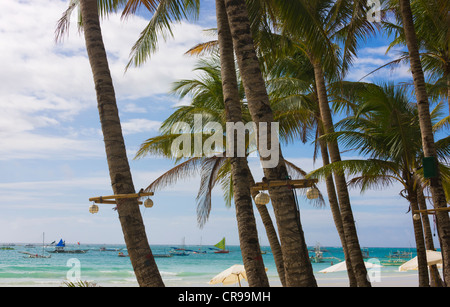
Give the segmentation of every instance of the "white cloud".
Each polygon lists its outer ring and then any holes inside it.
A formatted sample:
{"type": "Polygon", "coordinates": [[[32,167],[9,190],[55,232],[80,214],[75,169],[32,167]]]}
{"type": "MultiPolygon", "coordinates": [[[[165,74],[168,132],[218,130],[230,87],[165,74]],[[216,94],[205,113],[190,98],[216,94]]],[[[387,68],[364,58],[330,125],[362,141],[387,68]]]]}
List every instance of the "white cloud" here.
{"type": "MultiPolygon", "coordinates": [[[[67,1],[57,0],[20,1],[10,0],[1,0],[0,5],[0,59],[1,63],[0,78],[0,135],[6,136],[0,139],[0,159],[27,158],[50,158],[49,152],[69,155],[68,147],[75,146],[71,153],[75,157],[90,154],[88,150],[79,148],[89,148],[91,142],[85,133],[79,131],[98,130],[98,120],[88,122],[84,120],[86,112],[96,113],[96,98],[92,76],[85,48],[83,35],[78,33],[75,20],[77,16],[73,14],[69,34],[61,44],[55,44],[54,33],[57,21],[67,7],[67,1]]],[[[191,76],[195,58],[186,57],[183,53],[198,42],[202,31],[201,27],[185,23],[174,26],[175,40],[161,41],[158,53],[154,55],[148,63],[139,68],[132,68],[125,74],[124,69],[128,61],[129,52],[138,35],[146,25],[147,21],[139,17],[130,18],[125,22],[120,19],[120,14],[113,14],[102,22],[102,30],[119,107],[125,101],[124,112],[144,113],[146,109],[137,100],[155,95],[166,94],[172,81],[191,76]]],[[[154,130],[158,122],[144,119],[135,119],[124,122],[124,134],[154,130]]]]}
{"type": "Polygon", "coordinates": [[[386,46],[368,47],[361,48],[358,52],[358,57],[354,59],[353,65],[346,77],[347,80],[358,81],[364,77],[363,82],[377,82],[379,79],[384,81],[391,80],[397,82],[400,80],[411,79],[410,67],[408,63],[400,63],[394,66],[382,68],[375,72],[373,71],[388,63],[401,57],[401,49],[397,48],[392,48],[387,54],[386,51],[389,46],[385,45],[386,46]],[[371,72],[370,76],[365,77],[365,76],[371,72]]]}
{"type": "Polygon", "coordinates": [[[156,121],[140,118],[135,118],[137,119],[132,119],[122,123],[122,128],[124,136],[125,135],[136,133],[157,131],[162,123],[160,121],[156,121]]]}

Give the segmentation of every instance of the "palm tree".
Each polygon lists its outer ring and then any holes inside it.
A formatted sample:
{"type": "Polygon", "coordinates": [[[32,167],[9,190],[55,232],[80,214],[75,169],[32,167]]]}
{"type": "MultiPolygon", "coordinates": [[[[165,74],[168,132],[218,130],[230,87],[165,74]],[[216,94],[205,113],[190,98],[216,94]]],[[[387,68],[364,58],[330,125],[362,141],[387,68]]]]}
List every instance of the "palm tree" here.
{"type": "MultiPolygon", "coordinates": [[[[104,17],[113,12],[119,11],[119,9],[123,9],[121,15],[124,19],[136,13],[142,5],[153,15],[146,27],[143,29],[134,45],[132,46],[130,54],[130,59],[125,69],[127,69],[132,66],[139,66],[145,63],[157,49],[159,34],[164,40],[173,35],[171,25],[184,19],[188,19],[197,20],[200,9],[200,0],[97,0],[100,17],[104,17]]],[[[73,12],[80,5],[80,0],[70,0],[69,5],[58,22],[56,34],[56,40],[60,40],[69,30],[70,18],[73,12]]],[[[80,14],[78,17],[78,25],[81,29],[83,22],[80,14]]]]}
{"type": "MultiPolygon", "coordinates": [[[[359,39],[374,31],[373,27],[366,17],[368,9],[366,1],[332,1],[328,0],[308,1],[299,0],[295,1],[278,1],[282,7],[281,11],[282,28],[289,36],[294,38],[299,47],[308,57],[314,69],[314,76],[321,119],[324,133],[334,132],[332,115],[329,106],[326,80],[340,79],[344,76],[351,63],[352,58],[356,53],[357,44],[359,39]]],[[[358,286],[371,286],[367,278],[367,271],[364,264],[355,225],[345,178],[342,174],[336,173],[334,175],[345,237],[345,241],[358,286]]],[[[338,144],[334,141],[328,141],[329,156],[332,162],[337,162],[341,160],[338,144]]]]}
{"type": "MultiPolygon", "coordinates": [[[[250,187],[250,170],[248,166],[246,157],[238,157],[237,152],[238,141],[235,133],[231,136],[227,134],[227,139],[233,138],[233,156],[230,157],[231,175],[233,178],[233,190],[239,234],[242,255],[250,286],[267,286],[269,285],[261,255],[261,250],[259,244],[255,218],[253,213],[252,198],[250,187]]],[[[232,40],[227,17],[223,0],[216,0],[216,10],[220,56],[223,96],[227,123],[242,123],[242,110],[236,74],[234,55],[232,40]]]]}
{"type": "MultiPolygon", "coordinates": [[[[427,87],[428,98],[437,97],[447,98],[448,107],[450,112],[450,58],[449,37],[448,12],[450,9],[450,2],[443,0],[436,0],[432,1],[411,1],[411,11],[414,16],[414,26],[423,70],[429,79],[429,83],[435,83],[427,87]]],[[[391,3],[386,9],[392,11],[396,17],[394,23],[387,20],[383,21],[383,26],[388,34],[395,34],[395,37],[389,46],[388,51],[393,47],[399,45],[406,46],[405,33],[402,23],[402,19],[399,15],[397,3],[391,3]]],[[[409,52],[405,52],[399,59],[385,65],[384,66],[397,63],[402,60],[409,59],[409,52]]]]}
{"type": "MultiPolygon", "coordinates": [[[[413,78],[418,110],[424,156],[433,159],[435,164],[437,164],[437,155],[430,115],[428,97],[425,86],[425,80],[421,62],[411,7],[409,0],[399,0],[399,7],[405,34],[405,41],[408,49],[411,69],[413,78]]],[[[444,279],[446,284],[450,286],[450,219],[447,212],[438,212],[436,213],[443,256],[443,263],[444,279]]],[[[443,208],[447,207],[447,202],[442,184],[442,178],[438,169],[436,166],[436,175],[431,181],[430,187],[433,198],[434,208],[443,208]]]]}
{"type": "MultiPolygon", "coordinates": [[[[323,139],[317,138],[323,135],[320,112],[317,101],[317,92],[314,81],[314,71],[310,62],[303,52],[299,51],[289,56],[285,56],[278,58],[272,63],[268,69],[270,77],[268,83],[268,87],[270,90],[272,105],[276,105],[279,110],[291,110],[293,105],[295,110],[303,110],[307,112],[307,118],[314,121],[309,123],[304,127],[309,129],[311,135],[316,142],[316,146],[314,154],[314,161],[318,151],[317,146],[319,146],[324,166],[330,164],[327,144],[323,139]],[[283,105],[278,108],[279,102],[283,102],[283,105]]],[[[351,265],[351,261],[345,241],[345,235],[333,178],[330,173],[325,179],[329,203],[335,225],[340,238],[344,253],[350,285],[352,287],[357,285],[355,276],[351,265]]],[[[305,130],[299,135],[303,142],[306,142],[307,132],[305,130]]]]}
{"type": "MultiPolygon", "coordinates": [[[[210,58],[201,58],[196,69],[198,78],[191,80],[183,80],[175,83],[173,90],[175,94],[181,98],[191,95],[192,103],[188,106],[181,106],[162,124],[161,135],[149,139],[141,145],[136,157],[142,157],[148,155],[161,155],[168,158],[174,157],[170,144],[179,134],[172,135],[170,127],[176,122],[182,121],[188,123],[192,128],[195,114],[202,114],[205,120],[220,122],[225,129],[225,107],[222,95],[222,87],[220,67],[217,61],[217,53],[210,58]]],[[[233,177],[230,172],[229,158],[225,157],[194,157],[178,164],[173,168],[162,175],[150,184],[147,189],[153,191],[163,188],[168,184],[174,184],[179,178],[192,175],[195,170],[200,172],[202,179],[197,200],[198,206],[197,213],[200,227],[206,222],[211,210],[211,190],[218,185],[222,186],[226,205],[231,207],[231,197],[233,193],[233,177]]],[[[302,105],[296,105],[287,99],[279,100],[273,95],[272,100],[275,118],[280,124],[280,138],[286,144],[304,135],[304,128],[299,129],[305,119],[310,120],[309,113],[303,114],[302,105]]],[[[284,285],[284,269],[280,246],[276,232],[266,206],[256,205],[263,222],[282,285],[284,285]]],[[[244,123],[251,121],[247,106],[244,102],[244,93],[240,79],[238,79],[239,97],[242,104],[242,115],[244,123]]],[[[290,162],[286,161],[289,173],[294,178],[303,178],[306,173],[290,162]]],[[[323,202],[323,197],[311,203],[315,206],[321,206],[323,202]]],[[[252,186],[255,181],[250,172],[250,181],[252,186]]],[[[248,147],[247,152],[254,151],[255,147],[248,147]]],[[[257,191],[252,190],[252,197],[256,197],[257,191]]],[[[274,90],[280,87],[271,85],[270,88],[274,90]]]]}
{"type": "MultiPolygon", "coordinates": [[[[409,201],[411,212],[419,209],[418,188],[421,184],[422,170],[420,170],[423,153],[419,139],[420,132],[417,113],[412,103],[410,103],[403,89],[392,86],[377,86],[372,84],[356,85],[349,82],[348,86],[352,88],[351,100],[356,101],[360,103],[355,115],[347,117],[337,124],[342,130],[324,136],[325,139],[338,139],[350,148],[357,148],[361,154],[370,155],[368,160],[347,160],[333,163],[313,172],[312,175],[327,174],[332,171],[343,172],[343,168],[351,175],[358,175],[350,181],[350,185],[358,185],[364,190],[370,187],[383,186],[396,181],[400,182],[404,188],[402,195],[409,201]]],[[[424,232],[420,220],[413,219],[419,266],[419,286],[429,286],[425,249],[424,232]]],[[[439,144],[444,146],[443,153],[449,150],[445,140],[439,144]]],[[[439,115],[438,108],[432,114],[434,120],[439,115]]],[[[447,168],[441,164],[441,168],[447,172],[447,168]]]]}
{"type": "MultiPolygon", "coordinates": [[[[274,146],[271,142],[272,136],[272,125],[274,118],[254,46],[246,4],[244,0],[237,1],[225,0],[225,5],[233,40],[233,44],[246,95],[249,110],[253,120],[258,128],[262,122],[267,124],[267,145],[274,146]]],[[[317,286],[309,258],[301,223],[298,217],[293,193],[286,187],[277,187],[269,190],[276,218],[282,250],[285,269],[287,286],[317,286]]],[[[264,173],[267,180],[281,180],[289,177],[280,148],[277,167],[265,167],[267,158],[261,159],[264,169],[264,173]]]]}
{"type": "MultiPolygon", "coordinates": [[[[115,194],[130,194],[135,192],[127,157],[118,112],[112,80],[109,69],[101,32],[97,4],[97,0],[80,0],[80,6],[87,51],[93,74],[97,97],[98,107],[104,140],[112,187],[115,194]]],[[[129,255],[139,286],[164,286],[163,282],[153,257],[147,238],[137,199],[119,199],[117,203],[117,209],[129,255]]]]}
{"type": "MultiPolygon", "coordinates": [[[[241,246],[245,267],[249,275],[249,285],[254,286],[268,286],[267,278],[261,256],[252,205],[252,195],[250,191],[250,186],[254,181],[247,164],[247,157],[239,158],[246,161],[239,161],[242,165],[235,166],[232,161],[234,157],[207,157],[191,158],[164,174],[148,186],[147,190],[153,190],[168,182],[173,183],[174,175],[182,171],[185,176],[193,170],[199,168],[201,169],[202,179],[198,197],[198,215],[199,225],[203,226],[208,218],[211,207],[211,190],[219,181],[224,188],[226,204],[231,207],[231,199],[234,198],[241,246]],[[248,185],[248,195],[250,203],[242,205],[242,200],[247,198],[237,194],[239,190],[248,185]],[[261,266],[263,277],[258,277],[259,273],[251,265],[261,266]],[[243,208],[251,211],[246,214],[242,213],[243,208]],[[257,246],[245,246],[248,241],[257,246]],[[253,238],[248,239],[244,237],[253,234],[253,238]],[[253,262],[249,267],[247,261],[253,262]],[[239,178],[241,187],[238,186],[239,178]]],[[[192,123],[194,117],[200,114],[207,120],[221,123],[222,127],[226,129],[226,122],[230,120],[230,99],[226,99],[226,81],[222,82],[220,63],[219,65],[217,56],[209,60],[201,60],[196,70],[203,72],[203,76],[195,80],[184,80],[176,83],[173,91],[182,97],[193,94],[191,105],[178,108],[162,125],[161,129],[168,142],[158,137],[147,140],[141,147],[137,154],[137,158],[154,153],[162,153],[167,157],[173,157],[172,148],[161,146],[164,142],[167,146],[174,140],[171,127],[174,123],[182,121],[192,123]]],[[[233,95],[239,105],[234,111],[239,120],[245,122],[249,120],[248,112],[244,112],[244,119],[241,111],[242,93],[239,89],[236,77],[236,72],[233,68],[232,72],[235,80],[231,80],[231,85],[235,91],[233,95]]],[[[257,207],[268,225],[272,223],[266,208],[257,207]]],[[[276,251],[276,243],[272,241],[273,250],[276,251]]],[[[232,56],[229,60],[234,64],[234,60],[232,56]]],[[[225,57],[221,57],[222,64],[225,57]]],[[[233,78],[233,76],[224,76],[228,78],[233,78]]],[[[277,239],[276,235],[272,238],[277,239]]]]}

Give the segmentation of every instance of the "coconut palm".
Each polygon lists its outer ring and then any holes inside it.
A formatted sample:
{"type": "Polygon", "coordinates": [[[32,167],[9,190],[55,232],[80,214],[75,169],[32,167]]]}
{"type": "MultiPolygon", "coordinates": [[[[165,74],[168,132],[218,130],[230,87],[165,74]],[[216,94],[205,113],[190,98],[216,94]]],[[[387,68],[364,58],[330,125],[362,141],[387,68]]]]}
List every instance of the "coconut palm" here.
{"type": "MultiPolygon", "coordinates": [[[[418,110],[421,133],[422,145],[425,157],[433,159],[435,164],[437,164],[437,155],[430,115],[428,96],[425,85],[425,80],[419,52],[419,47],[413,19],[413,14],[411,9],[410,0],[399,0],[399,9],[404,29],[405,40],[408,50],[411,69],[413,78],[418,110]]],[[[440,237],[441,247],[443,252],[444,280],[448,286],[450,283],[450,219],[447,212],[436,212],[440,237]]],[[[436,175],[431,181],[430,187],[432,194],[435,208],[444,208],[448,205],[442,183],[442,176],[436,166],[436,175]]]]}
{"type": "MultiPolygon", "coordinates": [[[[246,4],[244,0],[234,1],[224,0],[233,40],[233,44],[239,68],[243,82],[249,109],[253,122],[259,127],[261,122],[267,125],[266,141],[268,148],[276,144],[271,144],[274,117],[254,46],[246,4]]],[[[272,187],[269,191],[274,209],[282,250],[285,268],[287,286],[317,286],[310,262],[301,223],[298,216],[293,193],[286,187],[272,187]]],[[[267,180],[282,180],[289,177],[280,148],[278,158],[278,164],[274,167],[266,167],[269,158],[261,158],[265,176],[267,180]]],[[[257,151],[263,152],[260,146],[257,151]]],[[[260,132],[258,129],[258,137],[260,132]]]]}
{"type": "MultiPolygon", "coordinates": [[[[231,136],[227,134],[228,141],[231,137],[234,145],[233,154],[229,159],[230,166],[233,179],[233,195],[236,211],[241,249],[245,268],[248,275],[249,286],[267,286],[269,285],[261,255],[261,250],[259,244],[255,218],[253,212],[251,189],[249,180],[250,174],[250,170],[248,166],[246,156],[237,156],[238,146],[237,133],[233,133],[231,136]]],[[[242,110],[241,103],[237,81],[232,40],[227,17],[223,0],[216,0],[216,11],[220,56],[222,85],[225,110],[225,115],[227,123],[242,123],[242,110]]]]}
{"type": "MultiPolygon", "coordinates": [[[[330,161],[326,142],[322,139],[317,139],[324,133],[317,101],[317,92],[314,81],[314,70],[309,60],[303,52],[297,52],[289,56],[284,56],[278,59],[270,65],[270,78],[268,82],[268,86],[271,96],[272,105],[277,105],[277,109],[286,110],[304,110],[308,115],[306,116],[310,122],[304,126],[303,133],[299,134],[303,142],[307,142],[307,137],[315,141],[314,161],[320,148],[323,165],[328,165],[330,161]],[[283,103],[278,108],[279,102],[283,103]]],[[[331,174],[325,178],[328,198],[334,222],[340,238],[344,253],[350,285],[355,286],[357,285],[347,247],[345,241],[345,237],[339,205],[336,193],[334,181],[331,174]]]]}
{"type": "MultiPolygon", "coordinates": [[[[449,37],[448,12],[450,9],[450,2],[442,0],[436,0],[432,1],[411,1],[411,11],[414,17],[414,29],[416,34],[419,51],[424,72],[432,85],[426,87],[430,98],[434,96],[438,97],[447,98],[448,106],[450,112],[450,60],[449,37]]],[[[394,34],[395,37],[389,46],[388,51],[395,46],[401,45],[406,46],[405,33],[402,22],[402,17],[400,16],[397,3],[391,3],[386,9],[394,12],[395,19],[393,22],[388,20],[383,21],[383,26],[388,34],[394,34]]],[[[393,62],[394,63],[404,59],[409,59],[409,52],[404,52],[401,58],[393,62]]]]}
{"type": "MultiPolygon", "coordinates": [[[[295,40],[298,46],[308,57],[314,69],[314,75],[318,101],[324,134],[333,132],[333,120],[329,105],[326,81],[342,78],[352,63],[352,58],[356,53],[358,41],[374,31],[373,25],[366,18],[368,10],[366,1],[337,1],[323,0],[311,1],[298,0],[294,1],[279,1],[283,31],[295,40]]],[[[364,263],[359,243],[349,197],[345,177],[339,174],[334,175],[345,235],[345,240],[358,286],[371,286],[366,277],[367,273],[364,263]]],[[[338,144],[334,140],[327,143],[330,158],[333,163],[341,160],[338,144]]]]}
{"type": "MultiPolygon", "coordinates": [[[[151,13],[153,14],[146,27],[143,29],[134,45],[132,46],[130,54],[130,59],[125,69],[127,69],[132,66],[139,66],[145,63],[157,49],[159,36],[165,40],[169,37],[173,37],[172,28],[173,24],[185,19],[194,20],[198,18],[200,7],[200,0],[97,0],[100,17],[105,17],[114,12],[122,11],[121,15],[124,19],[136,13],[142,6],[151,13]]],[[[58,22],[56,33],[56,40],[60,40],[67,33],[69,28],[71,15],[76,8],[79,8],[80,0],[70,0],[69,5],[58,22]]],[[[77,22],[81,30],[83,22],[80,13],[77,22]]]]}
{"type": "MultiPolygon", "coordinates": [[[[102,39],[97,4],[97,0],[81,0],[80,6],[87,52],[92,70],[97,95],[98,107],[104,140],[112,187],[115,194],[130,194],[135,192],[127,157],[118,112],[112,80],[110,73],[106,54],[102,39]]],[[[127,247],[139,286],[164,286],[163,282],[151,252],[146,235],[144,226],[137,199],[119,199],[117,203],[117,209],[127,247]]]]}
{"type": "MultiPolygon", "coordinates": [[[[392,85],[377,86],[372,84],[366,84],[362,87],[349,84],[353,89],[351,98],[361,103],[355,115],[347,117],[338,123],[339,131],[325,135],[324,139],[339,139],[341,143],[349,148],[358,148],[359,154],[368,155],[369,159],[361,160],[348,160],[336,162],[314,171],[311,176],[328,174],[333,170],[337,172],[347,171],[350,175],[357,176],[350,181],[350,185],[359,185],[363,191],[368,188],[387,185],[395,181],[400,182],[404,188],[401,194],[409,201],[411,212],[419,210],[418,199],[418,188],[421,184],[423,176],[423,170],[421,170],[423,153],[421,145],[417,111],[409,100],[404,90],[392,85]]],[[[429,286],[429,281],[426,260],[424,235],[420,219],[413,219],[419,266],[419,286],[429,286]]],[[[440,152],[445,153],[449,151],[448,137],[439,142],[442,147],[440,152]]],[[[439,115],[440,104],[431,114],[434,121],[439,115]]],[[[447,174],[449,169],[442,163],[440,168],[447,174]]],[[[444,154],[440,159],[446,159],[448,154],[444,154]]]]}
{"type": "MultiPolygon", "coordinates": [[[[144,142],[138,152],[136,157],[143,157],[147,155],[160,155],[170,158],[175,158],[171,146],[173,141],[180,134],[172,134],[171,127],[177,122],[183,121],[193,128],[195,115],[202,114],[204,121],[213,121],[221,123],[224,131],[226,126],[225,107],[222,96],[221,70],[216,55],[208,59],[201,58],[196,69],[199,77],[192,80],[183,80],[174,84],[173,93],[182,98],[189,96],[192,102],[189,106],[178,107],[176,111],[164,121],[161,127],[161,134],[144,142]]],[[[148,188],[152,191],[163,188],[168,184],[174,184],[180,177],[193,175],[195,171],[200,172],[202,180],[197,199],[198,205],[197,209],[199,225],[201,226],[207,221],[211,208],[211,190],[219,184],[223,190],[226,205],[231,206],[233,191],[233,177],[230,172],[230,165],[228,157],[193,157],[179,164],[155,180],[148,188]]],[[[303,114],[301,109],[296,109],[287,103],[276,102],[274,107],[276,120],[280,122],[280,138],[287,143],[301,135],[304,129],[298,129],[300,123],[308,117],[303,114]]],[[[279,241],[270,216],[265,206],[257,205],[274,257],[280,279],[284,286],[284,268],[279,241]]],[[[244,94],[240,80],[238,84],[240,101],[242,105],[242,115],[244,124],[252,120],[244,100],[244,94]]],[[[293,178],[301,178],[305,173],[288,161],[289,172],[293,178]]],[[[323,203],[323,197],[312,203],[319,206],[323,203]]],[[[251,174],[249,180],[253,186],[255,180],[251,174]]],[[[257,148],[250,146],[247,153],[257,148]]],[[[257,192],[252,190],[252,198],[256,196],[257,192]]],[[[178,163],[183,159],[174,159],[178,163]]],[[[205,138],[211,136],[206,134],[205,138]]]]}

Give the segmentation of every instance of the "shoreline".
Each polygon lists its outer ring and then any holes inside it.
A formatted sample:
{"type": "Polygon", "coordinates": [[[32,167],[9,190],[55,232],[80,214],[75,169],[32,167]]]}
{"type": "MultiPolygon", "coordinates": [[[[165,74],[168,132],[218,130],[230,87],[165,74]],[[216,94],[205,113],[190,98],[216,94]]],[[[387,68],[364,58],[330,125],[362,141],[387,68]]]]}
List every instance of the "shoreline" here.
{"type": "MultiPolygon", "coordinates": [[[[372,287],[418,287],[418,276],[417,271],[412,271],[408,272],[398,272],[398,274],[391,272],[384,273],[382,272],[377,280],[371,282],[372,287]]],[[[166,287],[180,287],[188,289],[191,288],[227,288],[221,284],[213,285],[209,285],[207,280],[196,278],[191,279],[171,278],[163,277],[163,281],[166,287]]],[[[345,272],[328,273],[327,274],[319,273],[315,274],[318,288],[349,287],[348,280],[345,272]]],[[[31,280],[21,280],[14,284],[0,283],[0,287],[67,287],[62,283],[65,281],[47,280],[49,281],[41,280],[38,281],[29,279],[31,280]]],[[[93,281],[89,281],[97,284],[98,287],[138,287],[137,281],[129,279],[118,281],[110,282],[93,281]]],[[[270,287],[281,287],[281,283],[276,276],[268,276],[270,287]]],[[[248,283],[242,280],[242,287],[248,287],[248,283]]],[[[237,284],[228,286],[229,287],[238,287],[237,284]]]]}

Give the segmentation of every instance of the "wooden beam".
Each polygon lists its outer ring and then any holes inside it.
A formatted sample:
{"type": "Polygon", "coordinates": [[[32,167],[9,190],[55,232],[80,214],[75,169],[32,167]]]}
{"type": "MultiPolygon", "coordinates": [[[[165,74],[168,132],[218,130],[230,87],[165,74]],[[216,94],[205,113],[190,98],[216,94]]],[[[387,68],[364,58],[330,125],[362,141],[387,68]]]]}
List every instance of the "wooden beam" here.
{"type": "Polygon", "coordinates": [[[441,212],[450,211],[450,207],[446,207],[442,208],[438,208],[423,210],[414,210],[413,213],[417,213],[430,214],[436,214],[436,212],[441,212]]]}
{"type": "MultiPolygon", "coordinates": [[[[116,201],[106,200],[101,200],[103,201],[97,200],[92,201],[97,204],[117,204],[117,202],[116,201]]],[[[138,203],[140,206],[143,202],[142,201],[138,201],[138,203]]]]}
{"type": "Polygon", "coordinates": [[[304,188],[311,187],[318,182],[318,179],[299,179],[297,180],[273,180],[269,182],[261,182],[255,183],[255,185],[250,189],[255,190],[268,190],[270,186],[271,187],[287,186],[291,186],[294,188],[304,188]]]}
{"type": "MultiPolygon", "coordinates": [[[[152,196],[155,194],[152,192],[140,192],[142,193],[125,194],[121,194],[106,196],[102,196],[89,198],[89,201],[92,201],[96,203],[115,204],[116,204],[116,200],[115,202],[114,199],[136,198],[138,198],[148,196],[152,196]],[[113,199],[113,201],[110,200],[113,199]]],[[[142,204],[142,201],[138,203],[142,204]]]]}

